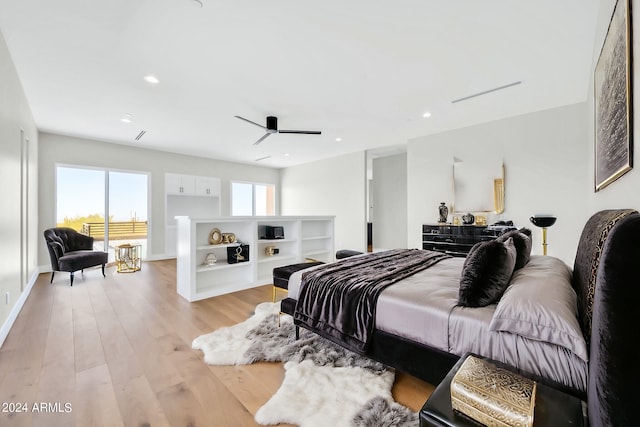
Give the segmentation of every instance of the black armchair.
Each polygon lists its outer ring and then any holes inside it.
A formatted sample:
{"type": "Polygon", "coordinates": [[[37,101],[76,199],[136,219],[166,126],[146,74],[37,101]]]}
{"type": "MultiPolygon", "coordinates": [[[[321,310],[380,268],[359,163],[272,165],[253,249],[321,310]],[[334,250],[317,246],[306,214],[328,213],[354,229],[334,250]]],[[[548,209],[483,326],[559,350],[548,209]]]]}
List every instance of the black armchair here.
{"type": "Polygon", "coordinates": [[[52,283],[56,271],[64,271],[70,273],[70,285],[73,286],[74,272],[86,268],[101,265],[103,277],[105,275],[104,268],[108,258],[107,252],[93,250],[93,244],[94,238],[89,236],[84,235],[70,228],[63,227],[49,228],[43,232],[50,256],[52,269],[51,282],[52,283]]]}

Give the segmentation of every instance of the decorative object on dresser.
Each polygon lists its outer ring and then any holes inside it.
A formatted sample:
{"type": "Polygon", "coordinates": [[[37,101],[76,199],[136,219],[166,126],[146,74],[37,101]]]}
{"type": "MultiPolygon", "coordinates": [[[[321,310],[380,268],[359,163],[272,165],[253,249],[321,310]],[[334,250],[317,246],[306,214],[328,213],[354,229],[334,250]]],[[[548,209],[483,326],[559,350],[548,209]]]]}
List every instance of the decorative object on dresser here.
{"type": "Polygon", "coordinates": [[[448,214],[448,208],[445,203],[446,202],[441,202],[439,208],[439,218],[438,223],[445,223],[447,222],[448,214]]]}
{"type": "Polygon", "coordinates": [[[468,213],[462,216],[463,225],[464,224],[469,225],[474,224],[475,220],[475,216],[473,214],[469,213],[468,213]]]}
{"type": "Polygon", "coordinates": [[[471,249],[476,243],[494,239],[503,233],[516,228],[512,226],[501,226],[455,225],[433,224],[424,224],[422,232],[422,248],[428,250],[432,250],[444,252],[454,256],[466,256],[471,249]]]}
{"type": "Polygon", "coordinates": [[[547,214],[537,214],[531,217],[530,216],[530,221],[535,225],[542,228],[542,241],[543,255],[547,255],[547,228],[555,224],[557,218],[555,216],[547,214]]]}

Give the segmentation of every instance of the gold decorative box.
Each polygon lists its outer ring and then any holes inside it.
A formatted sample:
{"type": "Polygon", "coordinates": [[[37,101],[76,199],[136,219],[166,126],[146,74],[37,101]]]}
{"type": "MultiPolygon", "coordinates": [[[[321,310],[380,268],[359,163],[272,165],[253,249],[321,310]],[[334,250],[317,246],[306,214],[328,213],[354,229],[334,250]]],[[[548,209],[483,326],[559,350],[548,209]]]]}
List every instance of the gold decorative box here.
{"type": "Polygon", "coordinates": [[[536,382],[523,377],[506,369],[501,368],[490,362],[470,355],[466,359],[452,379],[451,386],[451,394],[452,408],[489,427],[497,426],[502,427],[512,426],[523,427],[531,427],[533,423],[536,388],[536,382]]]}

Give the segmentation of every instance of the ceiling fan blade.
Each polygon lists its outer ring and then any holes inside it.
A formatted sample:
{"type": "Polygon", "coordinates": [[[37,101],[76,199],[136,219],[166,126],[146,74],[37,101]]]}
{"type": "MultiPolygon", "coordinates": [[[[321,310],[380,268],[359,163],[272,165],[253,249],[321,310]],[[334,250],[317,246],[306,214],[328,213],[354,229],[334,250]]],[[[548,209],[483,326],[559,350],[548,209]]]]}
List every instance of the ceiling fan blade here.
{"type": "Polygon", "coordinates": [[[293,130],[278,130],[278,133],[284,133],[303,134],[309,134],[320,135],[321,133],[321,131],[313,131],[293,130]]]}
{"type": "Polygon", "coordinates": [[[267,128],[264,126],[252,121],[237,115],[233,117],[235,117],[239,119],[252,124],[266,130],[267,128]]]}
{"type": "Polygon", "coordinates": [[[260,143],[270,135],[271,135],[271,133],[267,133],[264,135],[253,144],[254,145],[258,145],[260,143]]]}

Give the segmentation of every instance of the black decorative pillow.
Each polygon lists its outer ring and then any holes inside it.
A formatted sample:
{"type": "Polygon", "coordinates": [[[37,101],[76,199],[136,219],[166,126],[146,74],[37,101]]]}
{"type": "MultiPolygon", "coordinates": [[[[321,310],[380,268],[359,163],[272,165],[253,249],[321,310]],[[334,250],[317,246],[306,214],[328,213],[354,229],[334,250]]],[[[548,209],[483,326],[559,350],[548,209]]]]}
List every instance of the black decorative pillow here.
{"type": "Polygon", "coordinates": [[[504,242],[508,239],[512,238],[516,249],[517,255],[514,269],[517,270],[525,266],[529,262],[531,253],[532,245],[531,230],[524,228],[507,232],[496,238],[497,241],[504,242]]]}
{"type": "Polygon", "coordinates": [[[464,263],[460,283],[458,305],[469,307],[483,307],[498,301],[507,287],[514,270],[517,254],[513,239],[509,238],[504,242],[496,240],[481,242],[473,246],[464,263]]]}

